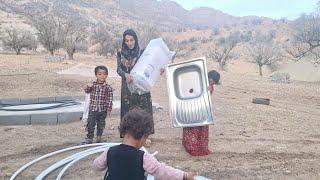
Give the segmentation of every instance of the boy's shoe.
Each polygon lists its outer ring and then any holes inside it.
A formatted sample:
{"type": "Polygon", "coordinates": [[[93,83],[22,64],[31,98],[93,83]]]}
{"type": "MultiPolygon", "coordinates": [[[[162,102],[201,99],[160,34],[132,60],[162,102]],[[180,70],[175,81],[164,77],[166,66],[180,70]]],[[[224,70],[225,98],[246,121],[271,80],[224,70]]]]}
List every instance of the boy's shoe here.
{"type": "Polygon", "coordinates": [[[93,143],[93,139],[87,138],[85,138],[85,141],[81,144],[92,144],[93,143]]]}
{"type": "Polygon", "coordinates": [[[102,141],[102,136],[97,136],[96,139],[96,143],[101,143],[102,141]]]}

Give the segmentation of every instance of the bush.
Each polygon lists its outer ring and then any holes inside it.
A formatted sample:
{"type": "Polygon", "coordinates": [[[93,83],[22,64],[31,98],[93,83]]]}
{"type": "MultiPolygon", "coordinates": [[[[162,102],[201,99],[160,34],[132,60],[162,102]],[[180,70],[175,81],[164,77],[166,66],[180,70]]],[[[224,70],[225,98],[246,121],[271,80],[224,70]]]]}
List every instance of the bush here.
{"type": "Polygon", "coordinates": [[[2,42],[5,49],[14,50],[18,56],[20,54],[22,49],[24,48],[29,49],[36,49],[37,47],[37,41],[35,37],[31,34],[31,32],[23,30],[12,28],[7,28],[9,29],[5,29],[5,34],[3,38],[2,37],[2,42]]]}
{"type": "Polygon", "coordinates": [[[219,44],[224,44],[226,41],[225,37],[220,37],[218,40],[219,44]]]}

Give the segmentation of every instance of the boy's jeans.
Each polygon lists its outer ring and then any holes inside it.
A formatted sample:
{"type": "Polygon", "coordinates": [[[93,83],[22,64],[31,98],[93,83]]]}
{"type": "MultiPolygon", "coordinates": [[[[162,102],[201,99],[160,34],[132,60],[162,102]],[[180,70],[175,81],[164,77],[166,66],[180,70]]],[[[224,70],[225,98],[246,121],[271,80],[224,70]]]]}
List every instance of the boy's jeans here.
{"type": "Polygon", "coordinates": [[[93,139],[94,135],[95,126],[97,123],[97,136],[101,136],[105,127],[105,119],[107,115],[107,112],[98,112],[90,111],[88,116],[87,131],[88,129],[87,138],[92,139],[93,139]]]}

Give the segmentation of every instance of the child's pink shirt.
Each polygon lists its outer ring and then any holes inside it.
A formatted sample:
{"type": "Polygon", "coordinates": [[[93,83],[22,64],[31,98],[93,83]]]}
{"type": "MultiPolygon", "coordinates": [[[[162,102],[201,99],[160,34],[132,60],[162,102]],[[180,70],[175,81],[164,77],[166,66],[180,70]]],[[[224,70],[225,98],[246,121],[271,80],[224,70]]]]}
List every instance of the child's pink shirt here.
{"type": "MultiPolygon", "coordinates": [[[[145,152],[144,154],[143,161],[143,167],[146,173],[147,173],[155,177],[155,179],[172,180],[181,180],[183,179],[184,171],[168,166],[163,163],[161,163],[154,158],[151,154],[145,152]]],[[[100,171],[105,170],[107,167],[107,156],[108,148],[107,150],[103,152],[100,156],[95,159],[93,163],[93,168],[100,171]]]]}

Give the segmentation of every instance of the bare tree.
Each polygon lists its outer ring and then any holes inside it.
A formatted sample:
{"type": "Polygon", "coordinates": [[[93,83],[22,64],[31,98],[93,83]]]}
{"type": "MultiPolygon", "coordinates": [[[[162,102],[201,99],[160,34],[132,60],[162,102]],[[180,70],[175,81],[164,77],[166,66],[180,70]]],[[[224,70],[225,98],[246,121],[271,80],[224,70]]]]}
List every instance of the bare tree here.
{"type": "Polygon", "coordinates": [[[2,46],[4,46],[3,43],[3,33],[4,32],[0,31],[0,50],[5,48],[2,46]]]}
{"type": "Polygon", "coordinates": [[[111,30],[112,28],[102,24],[98,24],[93,30],[92,37],[91,35],[92,43],[94,44],[98,44],[100,45],[100,49],[98,49],[98,53],[101,55],[105,55],[106,56],[109,54],[115,54],[117,49],[121,48],[120,47],[120,39],[122,39],[117,37],[121,37],[120,32],[120,31],[115,30],[111,30]]]}
{"type": "Polygon", "coordinates": [[[154,25],[148,24],[149,25],[144,25],[139,27],[138,30],[139,43],[142,48],[144,48],[148,45],[149,41],[155,38],[158,38],[160,35],[159,31],[158,31],[154,25]]]}
{"type": "Polygon", "coordinates": [[[12,49],[16,52],[17,55],[21,54],[21,50],[24,48],[28,48],[31,49],[33,45],[32,46],[32,41],[35,39],[33,35],[28,31],[21,30],[14,28],[10,27],[12,28],[7,28],[3,31],[5,31],[5,35],[2,39],[2,42],[5,48],[12,49]]]}
{"type": "Polygon", "coordinates": [[[212,30],[211,35],[214,36],[219,35],[220,31],[218,27],[213,27],[212,30]]]}
{"type": "Polygon", "coordinates": [[[240,37],[238,32],[234,32],[236,33],[231,33],[227,38],[223,38],[219,39],[219,41],[212,46],[211,47],[207,56],[212,59],[219,63],[219,66],[221,70],[225,70],[225,67],[229,61],[233,57],[232,52],[232,51],[237,45],[240,41],[240,37]]]}
{"type": "Polygon", "coordinates": [[[85,40],[86,34],[85,26],[85,22],[80,19],[81,18],[74,17],[68,16],[70,17],[66,17],[65,22],[62,27],[62,31],[64,32],[63,47],[66,51],[70,60],[73,60],[73,56],[79,46],[77,46],[77,44],[85,40]]]}
{"type": "Polygon", "coordinates": [[[30,20],[33,25],[38,31],[38,39],[43,46],[45,48],[49,51],[51,55],[54,55],[54,52],[63,46],[63,42],[65,35],[62,30],[63,26],[63,17],[60,16],[52,13],[48,13],[41,16],[39,15],[34,15],[29,17],[30,20]]]}
{"type": "Polygon", "coordinates": [[[100,44],[101,48],[104,43],[104,42],[109,40],[110,38],[110,36],[107,30],[107,27],[106,26],[102,24],[98,24],[97,26],[93,28],[93,33],[92,31],[91,39],[93,44],[100,44]]]}
{"type": "Polygon", "coordinates": [[[85,53],[88,52],[88,47],[89,49],[88,45],[89,47],[89,42],[85,39],[81,41],[76,44],[76,49],[77,51],[85,53]]]}
{"type": "Polygon", "coordinates": [[[291,46],[288,47],[286,51],[292,58],[296,60],[300,60],[302,58],[307,56],[311,57],[314,61],[314,63],[320,63],[320,59],[318,55],[317,55],[320,50],[320,1],[318,1],[318,6],[316,10],[316,11],[309,15],[304,14],[300,16],[297,20],[295,20],[292,26],[294,30],[293,41],[291,42],[291,46]]]}
{"type": "Polygon", "coordinates": [[[39,42],[38,41],[36,36],[32,35],[30,36],[28,36],[27,41],[28,45],[27,49],[30,50],[34,51],[35,53],[38,47],[39,42]]]}
{"type": "Polygon", "coordinates": [[[101,50],[101,54],[106,55],[110,54],[113,55],[117,52],[115,51],[118,50],[120,46],[120,42],[114,37],[111,37],[109,41],[105,41],[102,45],[101,50]]]}
{"type": "Polygon", "coordinates": [[[247,31],[243,33],[242,33],[240,37],[242,41],[247,42],[249,42],[251,40],[252,36],[252,31],[247,31]]]}
{"type": "Polygon", "coordinates": [[[173,38],[166,37],[162,39],[164,40],[164,41],[170,50],[175,52],[175,56],[181,56],[181,51],[183,48],[182,44],[178,41],[171,39],[173,38]]]}
{"type": "Polygon", "coordinates": [[[253,59],[253,62],[257,64],[259,68],[259,73],[261,77],[263,75],[262,71],[262,67],[266,65],[271,65],[278,60],[279,48],[274,41],[273,36],[274,38],[273,32],[270,31],[269,33],[265,34],[257,33],[256,35],[250,43],[250,47],[248,49],[250,54],[253,59]]]}

